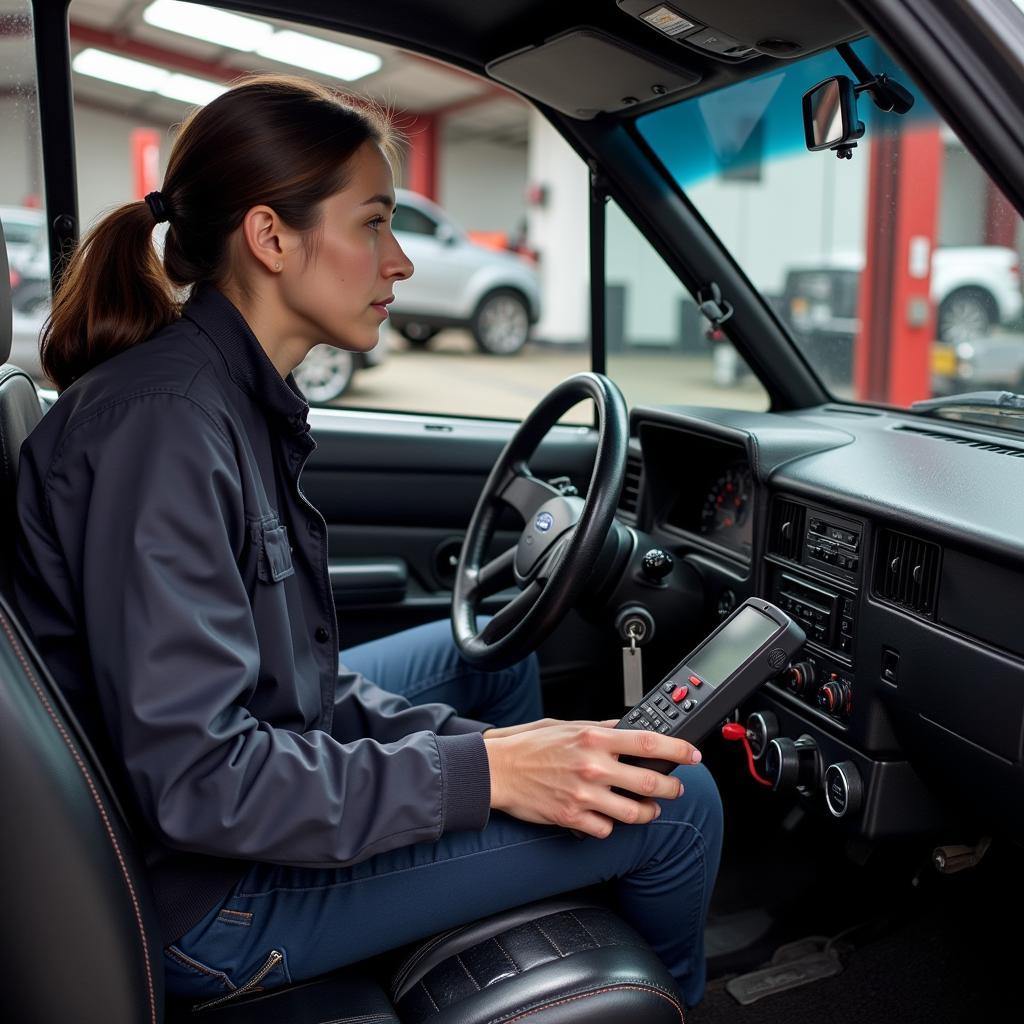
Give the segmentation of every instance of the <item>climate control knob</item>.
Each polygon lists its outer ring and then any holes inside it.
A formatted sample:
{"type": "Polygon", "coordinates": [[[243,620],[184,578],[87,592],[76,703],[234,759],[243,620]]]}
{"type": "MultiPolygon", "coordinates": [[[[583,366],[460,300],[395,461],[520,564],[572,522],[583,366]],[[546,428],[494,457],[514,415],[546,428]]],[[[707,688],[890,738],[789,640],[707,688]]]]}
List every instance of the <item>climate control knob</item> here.
{"type": "Polygon", "coordinates": [[[806,696],[811,694],[815,681],[815,670],[814,665],[807,661],[803,661],[790,665],[780,676],[782,684],[788,690],[798,696],[806,696]]]}
{"type": "Polygon", "coordinates": [[[788,737],[778,737],[769,742],[765,756],[765,771],[775,790],[794,788],[805,795],[814,792],[818,787],[821,776],[820,755],[815,741],[809,736],[804,735],[795,740],[788,737]]]}
{"type": "Polygon", "coordinates": [[[817,694],[817,704],[821,709],[834,716],[844,716],[849,712],[851,697],[850,687],[833,673],[832,678],[820,687],[817,694]]]}

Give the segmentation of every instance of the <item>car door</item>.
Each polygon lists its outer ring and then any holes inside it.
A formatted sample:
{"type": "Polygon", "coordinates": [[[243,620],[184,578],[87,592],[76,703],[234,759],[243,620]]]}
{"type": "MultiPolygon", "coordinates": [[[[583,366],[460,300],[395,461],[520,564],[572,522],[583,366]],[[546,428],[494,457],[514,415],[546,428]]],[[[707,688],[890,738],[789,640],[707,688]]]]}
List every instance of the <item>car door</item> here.
{"type": "Polygon", "coordinates": [[[399,198],[392,225],[396,235],[416,269],[412,278],[402,284],[397,294],[395,309],[405,313],[422,313],[444,318],[466,318],[472,313],[466,291],[467,282],[478,265],[481,253],[450,222],[436,218],[431,211],[399,198]]]}

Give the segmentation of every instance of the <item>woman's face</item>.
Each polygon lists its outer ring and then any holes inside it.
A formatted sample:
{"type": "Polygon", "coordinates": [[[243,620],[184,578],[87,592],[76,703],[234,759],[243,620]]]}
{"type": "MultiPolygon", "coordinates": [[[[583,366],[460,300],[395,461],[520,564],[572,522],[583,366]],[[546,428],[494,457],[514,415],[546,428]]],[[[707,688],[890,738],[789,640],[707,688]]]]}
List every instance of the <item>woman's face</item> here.
{"type": "Polygon", "coordinates": [[[347,188],[322,202],[322,232],[317,249],[308,261],[299,241],[284,255],[280,281],[282,298],[300,326],[301,332],[311,344],[326,342],[351,351],[367,351],[377,344],[380,326],[387,318],[387,304],[393,300],[395,283],[409,277],[414,269],[391,231],[391,218],[395,202],[391,167],[376,143],[364,143],[350,162],[351,177],[347,188]]]}

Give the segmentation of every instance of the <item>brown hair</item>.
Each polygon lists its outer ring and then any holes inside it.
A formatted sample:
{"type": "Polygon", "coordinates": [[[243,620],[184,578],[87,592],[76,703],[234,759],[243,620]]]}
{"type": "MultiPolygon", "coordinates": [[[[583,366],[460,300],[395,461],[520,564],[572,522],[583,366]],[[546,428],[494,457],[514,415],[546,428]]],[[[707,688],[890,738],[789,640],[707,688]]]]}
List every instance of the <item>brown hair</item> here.
{"type": "Polygon", "coordinates": [[[313,255],[321,221],[319,203],[347,186],[351,156],[368,140],[378,144],[394,163],[396,138],[384,111],[369,105],[359,105],[305,78],[282,75],[249,75],[186,119],[172,147],[161,193],[169,219],[162,262],[153,244],[154,217],[144,199],[120,206],[97,223],[80,242],[62,275],[40,343],[42,368],[60,391],[97,364],[142,341],[180,316],[180,289],[204,281],[223,286],[231,270],[227,242],[254,204],[270,205],[288,226],[303,233],[306,256],[313,255]]]}

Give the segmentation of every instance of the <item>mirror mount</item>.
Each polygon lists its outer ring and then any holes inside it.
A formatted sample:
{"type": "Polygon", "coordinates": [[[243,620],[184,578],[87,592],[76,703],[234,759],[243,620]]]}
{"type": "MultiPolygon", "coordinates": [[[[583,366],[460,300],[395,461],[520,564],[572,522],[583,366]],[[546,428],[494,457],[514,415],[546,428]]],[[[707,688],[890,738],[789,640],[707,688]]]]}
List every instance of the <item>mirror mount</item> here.
{"type": "Polygon", "coordinates": [[[840,75],[824,80],[805,93],[803,99],[803,112],[806,144],[809,151],[833,150],[839,159],[851,159],[853,150],[865,132],[865,126],[857,117],[857,96],[866,91],[877,107],[884,112],[905,114],[913,107],[914,99],[909,91],[883,73],[873,75],[847,44],[839,44],[837,51],[857,78],[856,85],[848,76],[840,75]]]}

